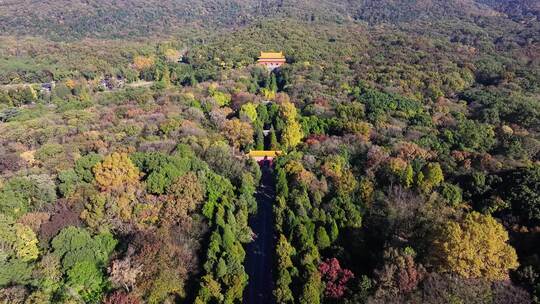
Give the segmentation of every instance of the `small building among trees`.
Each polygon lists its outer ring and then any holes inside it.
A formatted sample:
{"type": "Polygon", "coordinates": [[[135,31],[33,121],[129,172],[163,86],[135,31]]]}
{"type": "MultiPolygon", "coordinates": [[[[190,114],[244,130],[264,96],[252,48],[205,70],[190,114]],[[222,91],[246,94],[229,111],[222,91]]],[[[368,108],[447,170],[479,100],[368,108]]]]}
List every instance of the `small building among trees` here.
{"type": "Polygon", "coordinates": [[[283,52],[261,52],[258,60],[257,63],[266,66],[269,70],[273,70],[280,67],[281,66],[286,63],[286,60],[284,55],[283,52]]]}
{"type": "Polygon", "coordinates": [[[42,84],[40,89],[41,93],[51,93],[53,89],[54,89],[56,84],[55,81],[51,81],[51,82],[42,84]]]}
{"type": "Polygon", "coordinates": [[[253,159],[262,166],[272,165],[274,159],[279,156],[283,154],[283,152],[278,150],[250,150],[250,152],[246,155],[253,159]]]}

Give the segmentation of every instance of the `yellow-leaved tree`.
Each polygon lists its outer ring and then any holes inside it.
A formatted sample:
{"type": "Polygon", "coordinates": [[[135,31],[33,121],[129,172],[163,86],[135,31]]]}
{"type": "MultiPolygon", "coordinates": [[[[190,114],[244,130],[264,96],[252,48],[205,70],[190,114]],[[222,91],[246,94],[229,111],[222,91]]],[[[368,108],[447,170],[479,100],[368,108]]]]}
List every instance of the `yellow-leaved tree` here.
{"type": "Polygon", "coordinates": [[[245,146],[253,142],[253,128],[249,123],[240,121],[239,119],[231,119],[233,120],[228,120],[224,122],[223,128],[223,132],[225,136],[230,142],[234,148],[238,149],[243,146],[245,146]]]}
{"type": "Polygon", "coordinates": [[[516,269],[518,265],[516,250],[506,242],[509,240],[508,233],[502,225],[489,215],[484,215],[477,212],[473,212],[466,215],[462,221],[458,222],[451,221],[445,225],[439,238],[435,243],[437,257],[440,269],[444,271],[456,273],[466,278],[485,278],[491,280],[503,280],[508,279],[508,273],[510,269],[516,269]]]}
{"type": "Polygon", "coordinates": [[[166,60],[171,63],[175,63],[177,62],[182,58],[182,54],[179,50],[173,49],[166,49],[164,53],[166,60]]]}
{"type": "Polygon", "coordinates": [[[93,172],[98,186],[103,190],[125,189],[130,186],[134,186],[138,184],[140,175],[139,169],[135,166],[126,153],[121,153],[115,152],[110,155],[105,157],[102,162],[96,164],[93,168],[93,172]]]}
{"type": "Polygon", "coordinates": [[[247,118],[252,124],[257,118],[258,114],[257,112],[257,108],[253,103],[249,102],[243,105],[242,106],[240,112],[240,117],[244,117],[247,118]]]}
{"type": "Polygon", "coordinates": [[[17,276],[15,265],[21,262],[25,263],[36,260],[39,255],[38,241],[35,233],[31,229],[31,228],[23,224],[17,223],[10,217],[0,214],[0,236],[1,254],[4,259],[1,264],[3,268],[0,268],[4,272],[2,276],[0,276],[0,285],[4,285],[17,276]],[[11,274],[15,274],[13,278],[9,278],[11,274]]]}
{"type": "Polygon", "coordinates": [[[297,118],[297,112],[296,107],[290,101],[285,101],[281,103],[280,111],[285,122],[285,126],[283,130],[281,135],[281,139],[283,146],[287,149],[292,149],[298,145],[301,141],[304,135],[300,125],[297,118]]]}
{"type": "Polygon", "coordinates": [[[16,252],[18,258],[25,262],[35,260],[39,256],[38,241],[36,235],[28,226],[22,224],[16,223],[14,226],[17,239],[14,245],[16,252]]]}

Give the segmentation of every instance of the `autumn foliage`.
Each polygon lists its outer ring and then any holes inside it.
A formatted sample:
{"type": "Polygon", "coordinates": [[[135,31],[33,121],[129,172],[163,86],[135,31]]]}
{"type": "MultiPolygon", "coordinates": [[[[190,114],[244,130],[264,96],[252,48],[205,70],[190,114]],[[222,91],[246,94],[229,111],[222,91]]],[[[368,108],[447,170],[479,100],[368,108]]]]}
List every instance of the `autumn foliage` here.
{"type": "Polygon", "coordinates": [[[350,279],[354,278],[354,274],[350,270],[346,269],[342,269],[339,262],[336,258],[332,258],[325,261],[322,261],[318,268],[326,287],[325,288],[325,295],[330,298],[339,299],[343,297],[345,293],[347,283],[350,279]]]}
{"type": "Polygon", "coordinates": [[[134,165],[126,153],[118,153],[116,152],[104,158],[102,162],[95,165],[92,170],[95,176],[95,179],[100,188],[104,190],[118,190],[127,187],[136,185],[139,181],[140,174],[138,169],[134,165]]]}
{"type": "Polygon", "coordinates": [[[465,216],[464,220],[460,222],[448,222],[441,233],[440,238],[436,243],[440,260],[442,270],[457,273],[466,278],[486,278],[492,280],[503,280],[508,279],[508,274],[509,270],[517,268],[518,264],[516,252],[508,243],[508,233],[500,223],[490,216],[486,216],[477,212],[473,212],[465,216]]]}

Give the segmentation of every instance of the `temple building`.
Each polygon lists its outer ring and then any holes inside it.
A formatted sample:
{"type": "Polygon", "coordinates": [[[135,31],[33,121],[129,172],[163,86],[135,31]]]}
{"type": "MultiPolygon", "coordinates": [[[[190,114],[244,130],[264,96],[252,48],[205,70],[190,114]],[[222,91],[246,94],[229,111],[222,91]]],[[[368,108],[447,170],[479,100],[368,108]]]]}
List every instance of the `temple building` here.
{"type": "Polygon", "coordinates": [[[270,163],[277,157],[283,154],[283,152],[278,150],[274,151],[275,150],[250,150],[250,152],[246,155],[252,158],[259,163],[263,162],[264,161],[269,161],[270,163]]]}
{"type": "Polygon", "coordinates": [[[261,52],[261,53],[257,62],[262,65],[266,66],[268,69],[273,70],[280,67],[282,65],[286,62],[285,55],[284,57],[283,52],[261,52]]]}

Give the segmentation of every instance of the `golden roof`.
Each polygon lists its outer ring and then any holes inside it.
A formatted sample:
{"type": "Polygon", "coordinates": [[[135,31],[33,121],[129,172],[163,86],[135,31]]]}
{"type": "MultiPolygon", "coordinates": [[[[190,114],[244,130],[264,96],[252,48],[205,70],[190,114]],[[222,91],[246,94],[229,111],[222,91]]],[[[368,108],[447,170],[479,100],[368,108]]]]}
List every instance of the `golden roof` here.
{"type": "Polygon", "coordinates": [[[275,151],[269,150],[271,151],[255,150],[251,150],[248,154],[248,156],[253,157],[275,157],[282,154],[282,151],[275,151]]]}
{"type": "Polygon", "coordinates": [[[283,52],[263,52],[261,51],[259,59],[285,59],[283,52]]]}

